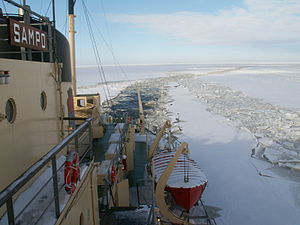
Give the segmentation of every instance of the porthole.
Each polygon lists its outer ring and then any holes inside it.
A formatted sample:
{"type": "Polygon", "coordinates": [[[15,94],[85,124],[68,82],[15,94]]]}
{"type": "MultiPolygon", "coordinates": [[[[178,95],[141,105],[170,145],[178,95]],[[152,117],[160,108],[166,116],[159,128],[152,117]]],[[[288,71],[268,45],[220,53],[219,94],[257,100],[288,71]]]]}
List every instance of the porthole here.
{"type": "Polygon", "coordinates": [[[15,121],[16,117],[16,106],[15,102],[11,97],[6,103],[5,111],[6,115],[6,118],[8,122],[13,123],[15,121]]]}
{"type": "Polygon", "coordinates": [[[45,92],[43,91],[40,96],[40,105],[43,111],[44,110],[47,108],[47,96],[45,92]]]}

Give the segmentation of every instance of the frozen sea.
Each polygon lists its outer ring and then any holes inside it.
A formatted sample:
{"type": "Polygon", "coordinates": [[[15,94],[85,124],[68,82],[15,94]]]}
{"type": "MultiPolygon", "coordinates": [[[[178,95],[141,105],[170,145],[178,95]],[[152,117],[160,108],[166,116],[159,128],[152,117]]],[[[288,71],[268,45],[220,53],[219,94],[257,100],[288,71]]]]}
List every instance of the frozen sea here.
{"type": "Polygon", "coordinates": [[[223,118],[212,114],[206,110],[206,106],[198,101],[197,97],[192,97],[187,89],[181,86],[174,88],[171,89],[171,96],[175,99],[169,110],[175,113],[180,113],[180,118],[185,121],[182,124],[184,132],[180,139],[189,143],[192,158],[196,160],[208,177],[208,186],[203,196],[204,204],[208,206],[211,215],[220,214],[216,219],[217,224],[232,225],[260,225],[288,225],[299,224],[300,214],[300,173],[284,168],[276,167],[265,161],[251,157],[251,149],[256,145],[256,141],[252,134],[243,130],[228,125],[222,122],[223,118]]]}
{"type": "MultiPolygon", "coordinates": [[[[183,131],[180,138],[189,143],[192,157],[198,162],[207,175],[209,184],[203,196],[204,203],[209,206],[210,213],[217,215],[217,224],[236,225],[291,225],[300,224],[300,111],[300,64],[263,64],[241,65],[202,65],[190,64],[182,65],[131,66],[126,79],[121,78],[122,82],[112,82],[110,87],[114,87],[113,96],[117,95],[120,90],[138,80],[161,77],[170,77],[168,97],[174,102],[168,104],[168,109],[174,119],[179,114],[183,131]]],[[[79,92],[101,92],[102,86],[90,78],[85,81],[83,77],[79,92]]],[[[118,80],[116,74],[112,73],[112,81],[118,80]]]]}

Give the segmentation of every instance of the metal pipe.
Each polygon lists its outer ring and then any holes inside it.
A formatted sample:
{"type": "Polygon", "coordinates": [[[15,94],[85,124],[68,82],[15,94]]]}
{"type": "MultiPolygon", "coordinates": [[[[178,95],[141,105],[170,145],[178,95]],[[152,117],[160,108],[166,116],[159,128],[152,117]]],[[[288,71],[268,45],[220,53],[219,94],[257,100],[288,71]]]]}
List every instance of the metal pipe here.
{"type": "Polygon", "coordinates": [[[69,15],[74,14],[74,6],[76,2],[76,0],[69,0],[68,3],[68,13],[69,15]]]}
{"type": "Polygon", "coordinates": [[[75,26],[74,18],[75,18],[74,12],[74,8],[76,1],[77,0],[68,0],[68,7],[69,31],[69,41],[70,47],[71,65],[72,82],[73,88],[73,96],[76,97],[77,91],[77,86],[76,71],[76,67],[75,46],[75,33],[76,33],[74,28],[75,26]]]}
{"type": "Polygon", "coordinates": [[[55,0],[52,0],[52,11],[53,19],[52,17],[53,21],[53,27],[56,28],[56,22],[55,7],[55,0]]]}
{"type": "Polygon", "coordinates": [[[9,225],[15,225],[14,213],[13,204],[12,197],[10,197],[7,201],[6,205],[7,209],[8,221],[9,225]]]}
{"type": "Polygon", "coordinates": [[[83,117],[63,117],[63,120],[85,120],[89,118],[83,117]]]}
{"type": "Polygon", "coordinates": [[[70,48],[71,66],[72,81],[73,87],[73,96],[76,96],[77,92],[77,86],[76,71],[76,67],[75,44],[75,38],[74,19],[75,15],[73,14],[69,14],[69,40],[70,48]]]}
{"type": "Polygon", "coordinates": [[[139,208],[141,204],[140,203],[139,189],[139,186],[137,182],[136,184],[137,198],[138,204],[138,208],[139,208]]]}
{"type": "Polygon", "coordinates": [[[93,134],[92,123],[90,123],[89,126],[89,146],[90,144],[89,149],[89,151],[90,155],[89,153],[90,161],[93,157],[93,134]]]}
{"type": "Polygon", "coordinates": [[[54,193],[55,209],[56,217],[59,218],[60,214],[59,196],[58,184],[57,175],[57,168],[56,159],[55,155],[52,159],[52,173],[53,185],[54,193]]]}
{"type": "Polygon", "coordinates": [[[75,137],[75,150],[78,154],[79,152],[79,146],[78,137],[78,133],[75,137]]]}

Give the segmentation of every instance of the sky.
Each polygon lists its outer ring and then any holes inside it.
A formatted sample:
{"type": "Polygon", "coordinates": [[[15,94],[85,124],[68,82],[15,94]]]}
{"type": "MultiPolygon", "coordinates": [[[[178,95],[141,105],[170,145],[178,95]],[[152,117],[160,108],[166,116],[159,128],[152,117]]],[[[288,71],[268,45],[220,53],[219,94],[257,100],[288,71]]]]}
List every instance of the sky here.
{"type": "MultiPolygon", "coordinates": [[[[167,0],[84,0],[89,12],[98,50],[103,64],[147,64],[170,63],[204,63],[259,62],[298,62],[300,58],[300,0],[294,0],[167,0]]],[[[96,61],[93,52],[82,5],[82,0],[77,0],[75,8],[76,20],[76,54],[78,66],[94,65],[96,61]]],[[[67,0],[56,1],[57,28],[63,33],[67,32],[66,8],[67,0]]],[[[52,14],[51,7],[47,11],[50,0],[27,0],[27,4],[31,5],[32,9],[50,17],[52,14]]],[[[3,8],[4,3],[0,0],[0,7],[3,8]]]]}

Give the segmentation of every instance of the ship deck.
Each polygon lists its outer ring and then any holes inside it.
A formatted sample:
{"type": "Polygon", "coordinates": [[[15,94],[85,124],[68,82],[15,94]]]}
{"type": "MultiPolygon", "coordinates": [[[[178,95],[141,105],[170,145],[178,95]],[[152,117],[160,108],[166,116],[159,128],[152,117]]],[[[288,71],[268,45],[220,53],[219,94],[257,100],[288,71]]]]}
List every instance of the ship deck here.
{"type": "Polygon", "coordinates": [[[108,142],[111,135],[114,131],[115,124],[108,124],[105,126],[105,130],[104,135],[102,138],[96,139],[93,142],[93,151],[95,159],[95,162],[102,162],[105,158],[105,154],[107,149],[109,145],[109,143],[108,142]]]}
{"type": "MultiPolygon", "coordinates": [[[[129,182],[129,191],[130,207],[113,207],[111,208],[100,206],[99,210],[100,214],[100,224],[112,225],[116,225],[120,224],[125,225],[152,224],[172,224],[160,214],[154,199],[153,180],[152,176],[148,173],[147,162],[147,144],[141,135],[136,135],[135,149],[134,154],[134,169],[127,174],[129,182]]],[[[216,224],[212,218],[209,208],[199,201],[197,206],[194,206],[190,214],[190,221],[194,224],[203,224],[212,225],[216,224]]],[[[106,125],[106,133],[102,138],[94,142],[94,150],[96,161],[100,162],[104,160],[105,151],[108,147],[108,141],[110,136],[113,132],[114,124],[106,125]]],[[[175,206],[171,209],[179,216],[182,216],[182,212],[179,207],[177,209],[174,201],[171,205],[175,206]]],[[[103,188],[99,188],[99,197],[103,196],[108,189],[103,188]]],[[[168,199],[171,204],[172,199],[168,199]]]]}
{"type": "MultiPolygon", "coordinates": [[[[145,142],[135,142],[134,161],[134,169],[128,172],[129,186],[129,191],[130,207],[114,207],[109,209],[100,207],[100,224],[114,225],[119,224],[129,225],[146,224],[150,224],[149,217],[151,213],[153,202],[153,185],[152,178],[148,175],[147,170],[147,147],[145,142]]],[[[106,131],[104,137],[94,142],[95,161],[102,162],[105,158],[105,152],[108,147],[108,141],[110,136],[113,132],[114,128],[114,124],[110,124],[105,127],[106,131]]],[[[104,188],[99,188],[99,196],[103,196],[107,190],[104,188]]]]}

